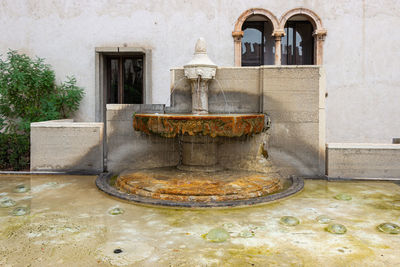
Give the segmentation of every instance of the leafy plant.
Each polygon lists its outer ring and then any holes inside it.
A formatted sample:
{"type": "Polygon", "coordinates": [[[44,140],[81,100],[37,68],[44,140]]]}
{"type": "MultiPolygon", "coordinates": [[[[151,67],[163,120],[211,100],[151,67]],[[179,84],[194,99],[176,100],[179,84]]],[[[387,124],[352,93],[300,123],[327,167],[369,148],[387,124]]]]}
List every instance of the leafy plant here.
{"type": "Polygon", "coordinates": [[[79,108],[79,104],[84,95],[83,89],[76,86],[76,78],[70,77],[60,85],[56,85],[55,80],[55,74],[49,65],[44,63],[44,60],[40,58],[32,59],[26,55],[17,53],[16,51],[8,51],[6,60],[0,60],[0,130],[12,133],[29,133],[30,122],[59,119],[68,117],[79,108]]]}
{"type": "Polygon", "coordinates": [[[0,136],[0,169],[5,170],[17,170],[15,171],[27,169],[29,165],[30,151],[30,140],[29,135],[12,134],[8,134],[2,133],[0,136]]]}
{"type": "Polygon", "coordinates": [[[76,78],[67,76],[67,80],[56,86],[55,78],[55,74],[50,65],[46,64],[43,59],[39,58],[33,59],[24,54],[19,54],[15,51],[10,50],[5,60],[0,58],[0,143],[1,147],[0,151],[0,169],[9,168],[19,169],[29,163],[29,145],[30,123],[40,121],[60,119],[69,117],[79,108],[79,104],[84,95],[84,90],[76,85],[76,78]],[[6,144],[12,144],[10,147],[6,144]]]}

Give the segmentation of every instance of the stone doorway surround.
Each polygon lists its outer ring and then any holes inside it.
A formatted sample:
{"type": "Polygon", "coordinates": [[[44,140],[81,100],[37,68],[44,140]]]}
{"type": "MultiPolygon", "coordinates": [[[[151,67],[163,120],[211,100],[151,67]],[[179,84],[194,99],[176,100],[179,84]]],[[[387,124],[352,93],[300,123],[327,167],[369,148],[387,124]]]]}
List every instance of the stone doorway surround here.
{"type": "Polygon", "coordinates": [[[144,104],[149,104],[152,102],[151,87],[151,69],[152,61],[151,59],[152,55],[151,50],[141,47],[129,47],[125,46],[121,47],[95,47],[95,66],[96,74],[95,72],[96,101],[95,114],[96,122],[106,122],[105,114],[106,116],[106,86],[105,63],[106,65],[105,58],[106,56],[115,55],[132,55],[139,54],[143,55],[144,63],[144,77],[143,84],[144,104]]]}
{"type": "Polygon", "coordinates": [[[273,29],[273,35],[275,38],[275,65],[281,65],[281,39],[285,34],[284,28],[287,21],[292,17],[296,15],[302,15],[308,18],[314,29],[313,35],[315,39],[314,46],[314,53],[315,65],[323,65],[323,45],[327,32],[326,28],[323,28],[322,21],[318,15],[311,10],[304,8],[297,8],[289,10],[281,16],[280,20],[271,12],[262,8],[253,8],[245,11],[240,15],[235,24],[234,30],[232,34],[234,41],[234,64],[237,68],[241,66],[241,59],[242,47],[241,43],[244,32],[242,30],[243,23],[250,17],[254,15],[258,15],[266,17],[272,23],[273,29]]]}

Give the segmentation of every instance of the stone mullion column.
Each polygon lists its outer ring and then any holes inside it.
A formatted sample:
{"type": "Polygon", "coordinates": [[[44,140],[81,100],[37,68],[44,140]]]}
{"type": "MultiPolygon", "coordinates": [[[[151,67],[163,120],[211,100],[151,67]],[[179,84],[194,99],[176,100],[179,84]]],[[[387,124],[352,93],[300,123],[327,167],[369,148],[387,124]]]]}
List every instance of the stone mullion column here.
{"type": "Polygon", "coordinates": [[[323,46],[325,38],[327,33],[326,30],[317,30],[313,33],[315,45],[314,53],[315,63],[317,65],[322,65],[323,63],[323,46]]]}
{"type": "Polygon", "coordinates": [[[241,65],[241,58],[242,50],[241,52],[242,43],[242,39],[244,32],[242,31],[235,31],[231,33],[234,39],[234,64],[236,67],[240,67],[241,65]]]}
{"type": "Polygon", "coordinates": [[[197,79],[190,79],[191,86],[192,92],[192,114],[208,114],[208,85],[209,79],[200,79],[200,77],[197,79]]]}
{"type": "Polygon", "coordinates": [[[275,60],[274,64],[277,65],[281,65],[281,37],[285,35],[284,30],[277,30],[272,34],[275,38],[275,60]]]}

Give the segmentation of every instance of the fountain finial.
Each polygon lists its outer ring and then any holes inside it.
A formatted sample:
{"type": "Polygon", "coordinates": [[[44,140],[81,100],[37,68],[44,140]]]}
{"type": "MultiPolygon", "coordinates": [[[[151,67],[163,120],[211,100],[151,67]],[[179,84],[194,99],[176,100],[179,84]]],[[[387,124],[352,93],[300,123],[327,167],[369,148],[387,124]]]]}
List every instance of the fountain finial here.
{"type": "Polygon", "coordinates": [[[195,47],[195,54],[197,54],[201,53],[206,54],[207,52],[207,45],[205,39],[202,37],[200,37],[197,41],[195,47]]]}
{"type": "Polygon", "coordinates": [[[215,76],[215,74],[216,64],[211,61],[207,54],[207,47],[205,39],[201,37],[196,43],[195,48],[195,52],[193,57],[191,61],[189,62],[184,66],[185,72],[185,76],[190,79],[192,78],[197,79],[199,75],[196,71],[194,73],[193,70],[201,70],[200,77],[204,75],[201,75],[204,71],[208,71],[211,70],[211,77],[209,77],[205,76],[201,78],[205,78],[209,79],[215,76]],[[188,75],[186,75],[187,72],[188,75]]]}

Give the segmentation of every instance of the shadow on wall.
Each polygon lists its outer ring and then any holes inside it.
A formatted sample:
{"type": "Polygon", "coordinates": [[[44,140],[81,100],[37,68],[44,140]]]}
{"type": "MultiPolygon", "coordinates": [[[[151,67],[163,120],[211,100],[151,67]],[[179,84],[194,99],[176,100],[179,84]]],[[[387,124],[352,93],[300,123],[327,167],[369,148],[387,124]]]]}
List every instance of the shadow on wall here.
{"type": "MultiPolygon", "coordinates": [[[[269,131],[270,138],[269,141],[269,154],[271,160],[283,176],[288,176],[293,175],[309,177],[324,176],[325,172],[324,167],[325,162],[321,163],[321,155],[319,137],[319,126],[318,117],[306,115],[307,119],[302,118],[301,112],[289,112],[284,109],[279,111],[273,111],[269,112],[271,121],[271,127],[269,131]],[[285,119],[285,114],[289,117],[285,119]]],[[[265,109],[269,110],[268,106],[273,107],[283,107],[286,103],[265,95],[266,105],[265,109]]],[[[318,113],[318,108],[312,112],[318,113]]]]}

